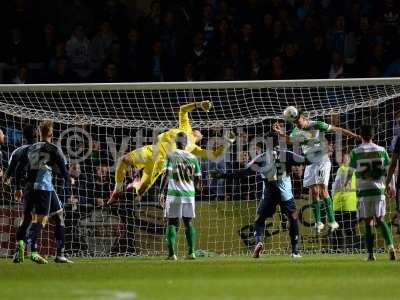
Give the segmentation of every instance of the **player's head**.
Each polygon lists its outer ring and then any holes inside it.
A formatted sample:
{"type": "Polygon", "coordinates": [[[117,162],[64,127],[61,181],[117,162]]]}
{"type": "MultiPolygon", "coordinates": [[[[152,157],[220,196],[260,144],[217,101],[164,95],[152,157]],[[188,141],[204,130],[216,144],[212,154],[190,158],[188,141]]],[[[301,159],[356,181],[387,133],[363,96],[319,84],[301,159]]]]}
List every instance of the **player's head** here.
{"type": "Polygon", "coordinates": [[[22,130],[23,140],[23,144],[32,144],[35,142],[36,136],[36,131],[34,127],[32,125],[28,124],[24,126],[22,130]]]}
{"type": "Polygon", "coordinates": [[[53,136],[53,121],[49,120],[45,120],[41,122],[39,126],[39,129],[41,140],[48,140],[52,138],[53,136]]]}
{"type": "Polygon", "coordinates": [[[194,142],[197,144],[198,143],[202,140],[203,136],[199,130],[195,129],[193,131],[192,129],[192,134],[194,138],[194,142]]]}
{"type": "Polygon", "coordinates": [[[360,134],[363,140],[363,141],[367,142],[371,141],[375,134],[375,130],[373,126],[374,125],[368,124],[364,124],[361,126],[361,130],[360,134]]]}
{"type": "Polygon", "coordinates": [[[187,135],[183,132],[179,132],[176,136],[175,142],[178,149],[183,150],[186,148],[187,142],[187,135]]]}
{"type": "Polygon", "coordinates": [[[298,128],[303,129],[305,127],[306,127],[308,119],[305,116],[303,111],[299,109],[298,111],[298,115],[296,119],[295,118],[294,123],[298,128]]]}

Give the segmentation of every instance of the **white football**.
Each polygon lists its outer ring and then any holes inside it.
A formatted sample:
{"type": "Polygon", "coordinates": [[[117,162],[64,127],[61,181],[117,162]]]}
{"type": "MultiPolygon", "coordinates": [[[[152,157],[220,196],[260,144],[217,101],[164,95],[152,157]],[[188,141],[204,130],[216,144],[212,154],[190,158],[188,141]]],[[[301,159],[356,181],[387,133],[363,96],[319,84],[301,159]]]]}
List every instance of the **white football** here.
{"type": "Polygon", "coordinates": [[[297,118],[299,113],[296,107],[292,106],[290,106],[286,108],[283,113],[283,118],[284,116],[285,121],[292,122],[294,122],[297,118]]]}

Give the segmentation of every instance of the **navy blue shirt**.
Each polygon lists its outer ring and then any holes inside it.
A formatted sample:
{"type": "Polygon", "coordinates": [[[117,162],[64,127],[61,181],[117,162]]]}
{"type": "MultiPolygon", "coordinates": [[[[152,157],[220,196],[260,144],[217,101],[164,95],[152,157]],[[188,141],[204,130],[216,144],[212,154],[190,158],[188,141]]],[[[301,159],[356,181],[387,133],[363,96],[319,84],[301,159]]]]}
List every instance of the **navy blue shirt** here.
{"type": "Polygon", "coordinates": [[[21,156],[17,167],[16,174],[21,174],[23,169],[26,169],[27,177],[27,183],[36,190],[54,191],[54,187],[52,181],[54,172],[58,173],[62,178],[67,179],[68,175],[67,165],[66,159],[61,150],[56,145],[46,142],[38,142],[28,147],[27,151],[23,151],[23,155],[21,156]]]}
{"type": "Polygon", "coordinates": [[[16,184],[16,189],[20,189],[21,187],[21,182],[25,181],[27,169],[27,164],[24,169],[21,165],[17,170],[18,165],[23,157],[27,154],[26,153],[31,145],[27,144],[29,145],[23,145],[14,150],[11,155],[9,161],[8,167],[6,171],[6,176],[10,178],[15,178],[16,184]],[[16,172],[18,171],[19,173],[16,172]]]}

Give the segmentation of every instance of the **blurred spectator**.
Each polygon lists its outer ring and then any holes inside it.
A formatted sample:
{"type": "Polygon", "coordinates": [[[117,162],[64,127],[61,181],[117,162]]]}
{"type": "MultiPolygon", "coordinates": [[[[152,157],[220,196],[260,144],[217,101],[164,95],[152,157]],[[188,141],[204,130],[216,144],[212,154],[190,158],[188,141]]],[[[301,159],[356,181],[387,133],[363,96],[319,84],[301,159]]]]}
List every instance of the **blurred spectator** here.
{"type": "Polygon", "coordinates": [[[99,164],[95,169],[95,174],[94,179],[89,181],[88,190],[88,203],[89,203],[97,207],[103,207],[106,201],[108,200],[111,189],[112,190],[109,171],[108,166],[104,164],[99,164]]]}
{"type": "Polygon", "coordinates": [[[123,68],[124,78],[129,81],[139,81],[144,78],[141,73],[142,71],[142,64],[143,64],[142,60],[144,53],[141,38],[140,32],[135,28],[131,28],[127,35],[127,41],[123,45],[122,50],[122,54],[123,68]]]}
{"type": "Polygon", "coordinates": [[[153,43],[150,56],[146,59],[145,68],[146,72],[145,76],[145,80],[148,81],[159,82],[164,81],[165,76],[164,63],[163,65],[164,59],[162,55],[162,50],[160,40],[159,42],[158,40],[153,43]]]}
{"type": "Polygon", "coordinates": [[[15,77],[13,78],[12,83],[15,84],[24,84],[29,83],[29,70],[27,65],[20,65],[17,71],[17,73],[15,77]]]}
{"type": "Polygon", "coordinates": [[[79,163],[71,163],[69,169],[69,174],[74,180],[69,187],[67,187],[68,191],[65,193],[67,197],[64,204],[70,204],[72,209],[76,211],[78,203],[85,204],[87,200],[86,197],[86,186],[85,188],[86,183],[81,172],[81,168],[79,163]]]}
{"type": "Polygon", "coordinates": [[[24,39],[22,34],[21,29],[16,27],[10,30],[10,39],[5,45],[5,53],[4,57],[6,62],[10,64],[15,65],[26,63],[29,58],[29,45],[27,45],[24,39]]]}
{"type": "Polygon", "coordinates": [[[312,49],[306,53],[305,58],[305,66],[309,71],[310,78],[325,78],[329,72],[330,62],[330,56],[325,44],[324,38],[320,35],[316,35],[313,39],[312,49]]]}
{"type": "Polygon", "coordinates": [[[100,69],[104,62],[109,57],[111,48],[113,43],[117,41],[117,38],[114,33],[109,22],[103,22],[99,27],[97,33],[90,43],[90,59],[95,69],[100,69]]]}
{"type": "Polygon", "coordinates": [[[119,80],[119,70],[117,66],[113,63],[107,63],[104,68],[104,76],[102,82],[106,82],[111,83],[120,81],[119,80]]]}
{"type": "Polygon", "coordinates": [[[70,38],[66,44],[66,52],[72,71],[74,71],[80,80],[84,80],[88,78],[92,73],[92,68],[89,55],[89,51],[90,43],[88,39],[85,34],[84,27],[81,25],[77,25],[74,30],[70,38]]]}
{"type": "Polygon", "coordinates": [[[55,66],[55,70],[51,73],[50,74],[49,82],[54,83],[70,83],[75,81],[73,73],[68,69],[67,65],[67,61],[63,59],[60,59],[56,61],[55,66]]]}
{"type": "Polygon", "coordinates": [[[333,52],[332,57],[332,61],[329,73],[329,77],[330,79],[334,79],[343,78],[345,74],[345,66],[343,56],[338,52],[333,52]]]}
{"type": "Polygon", "coordinates": [[[210,65],[211,61],[211,57],[210,48],[206,47],[206,43],[204,33],[198,31],[193,38],[193,46],[191,50],[187,59],[188,62],[192,63],[195,71],[195,80],[206,80],[210,78],[211,71],[211,67],[210,65]]]}
{"type": "Polygon", "coordinates": [[[329,34],[329,43],[330,49],[336,52],[343,57],[346,63],[350,64],[354,63],[355,59],[356,49],[356,42],[355,37],[353,32],[347,31],[345,17],[343,16],[337,16],[335,21],[333,30],[329,34]]]}

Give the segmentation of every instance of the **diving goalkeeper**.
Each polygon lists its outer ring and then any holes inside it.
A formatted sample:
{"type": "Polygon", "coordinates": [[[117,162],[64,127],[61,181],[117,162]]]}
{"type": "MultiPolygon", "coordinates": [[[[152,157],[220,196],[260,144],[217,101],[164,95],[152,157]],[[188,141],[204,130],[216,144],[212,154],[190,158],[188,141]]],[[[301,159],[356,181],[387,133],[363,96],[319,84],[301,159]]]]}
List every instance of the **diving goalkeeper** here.
{"type": "Polygon", "coordinates": [[[158,140],[156,145],[148,145],[135,150],[127,154],[120,158],[117,164],[115,174],[115,188],[107,204],[108,205],[118,201],[123,192],[123,185],[127,170],[131,167],[137,170],[142,170],[142,175],[140,181],[134,184],[138,197],[143,196],[154,183],[163,170],[164,165],[168,152],[176,150],[175,139],[178,133],[182,132],[187,134],[188,142],[186,150],[198,157],[205,159],[215,159],[223,155],[227,147],[234,142],[235,138],[232,134],[225,138],[225,143],[217,147],[212,151],[204,149],[197,145],[201,141],[203,136],[199,130],[192,129],[189,118],[189,113],[197,109],[201,109],[207,113],[212,107],[212,101],[201,101],[182,105],[179,110],[179,124],[178,128],[171,129],[159,135],[158,140]]]}

